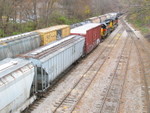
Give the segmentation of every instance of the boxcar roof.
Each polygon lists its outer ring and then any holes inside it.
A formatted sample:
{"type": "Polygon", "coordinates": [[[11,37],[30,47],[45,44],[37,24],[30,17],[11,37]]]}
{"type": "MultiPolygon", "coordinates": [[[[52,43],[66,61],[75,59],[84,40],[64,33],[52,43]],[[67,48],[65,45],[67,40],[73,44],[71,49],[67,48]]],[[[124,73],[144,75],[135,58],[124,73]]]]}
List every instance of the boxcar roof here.
{"type": "Polygon", "coordinates": [[[67,27],[69,27],[69,25],[55,25],[57,26],[52,26],[47,28],[36,30],[35,32],[43,33],[47,33],[48,32],[57,30],[67,27]]]}
{"type": "Polygon", "coordinates": [[[100,17],[106,17],[106,15],[99,15],[101,16],[97,16],[100,17]]]}
{"type": "Polygon", "coordinates": [[[94,19],[98,19],[98,17],[93,17],[89,18],[90,20],[94,19]]]}
{"type": "MultiPolygon", "coordinates": [[[[48,45],[43,46],[37,49],[22,55],[20,55],[21,57],[26,58],[43,59],[42,58],[47,56],[48,55],[52,54],[61,49],[63,49],[63,48],[68,46],[68,45],[73,43],[79,40],[81,40],[81,36],[73,35],[71,35],[63,39],[52,43],[48,45]]],[[[82,39],[84,39],[83,37],[82,39]]]]}
{"type": "Polygon", "coordinates": [[[25,60],[18,58],[15,59],[9,58],[6,59],[0,62],[0,78],[1,78],[9,74],[11,74],[11,73],[16,71],[20,68],[21,68],[30,63],[30,61],[25,60]]]}
{"type": "Polygon", "coordinates": [[[35,32],[29,32],[25,33],[16,35],[3,38],[0,39],[0,45],[2,43],[6,43],[12,41],[20,39],[27,37],[29,37],[33,35],[37,35],[37,33],[35,32]]]}
{"type": "Polygon", "coordinates": [[[73,29],[71,29],[71,33],[85,34],[86,34],[87,31],[96,27],[100,26],[102,24],[96,23],[90,23],[86,24],[82,26],[77,27],[73,29]]]}

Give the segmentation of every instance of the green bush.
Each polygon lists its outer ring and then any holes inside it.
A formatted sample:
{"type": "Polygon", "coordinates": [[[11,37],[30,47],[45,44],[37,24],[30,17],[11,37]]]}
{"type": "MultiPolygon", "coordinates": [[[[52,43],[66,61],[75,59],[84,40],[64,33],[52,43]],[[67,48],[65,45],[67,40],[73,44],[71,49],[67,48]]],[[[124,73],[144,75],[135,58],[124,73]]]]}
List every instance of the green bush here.
{"type": "Polygon", "coordinates": [[[147,23],[146,25],[146,19],[148,18],[139,18],[139,15],[135,13],[134,14],[128,15],[127,19],[129,19],[127,20],[135,26],[135,27],[141,31],[142,31],[143,35],[144,34],[150,33],[150,29],[149,28],[147,23]]]}
{"type": "Polygon", "coordinates": [[[63,24],[70,24],[71,23],[69,19],[68,18],[64,16],[61,16],[57,18],[58,23],[63,24]]]}
{"type": "Polygon", "coordinates": [[[4,30],[2,29],[0,29],[0,37],[4,37],[5,35],[4,30]]]}
{"type": "Polygon", "coordinates": [[[55,13],[51,15],[50,21],[50,25],[55,25],[64,24],[68,24],[68,25],[82,21],[82,20],[79,19],[75,17],[68,17],[64,15],[58,14],[60,13],[55,12],[55,13]]]}
{"type": "Polygon", "coordinates": [[[13,32],[12,35],[22,34],[21,33],[21,32],[13,32]]]}
{"type": "Polygon", "coordinates": [[[15,35],[27,32],[34,31],[34,30],[43,28],[55,25],[66,24],[68,25],[76,23],[83,21],[84,20],[79,19],[81,18],[75,17],[69,17],[65,15],[63,15],[58,12],[53,12],[48,19],[48,22],[45,17],[38,19],[38,25],[36,22],[32,21],[26,22],[27,23],[22,23],[8,22],[6,26],[0,26],[1,28],[5,28],[5,30],[1,29],[0,30],[0,37],[11,36],[11,35],[15,35]]]}

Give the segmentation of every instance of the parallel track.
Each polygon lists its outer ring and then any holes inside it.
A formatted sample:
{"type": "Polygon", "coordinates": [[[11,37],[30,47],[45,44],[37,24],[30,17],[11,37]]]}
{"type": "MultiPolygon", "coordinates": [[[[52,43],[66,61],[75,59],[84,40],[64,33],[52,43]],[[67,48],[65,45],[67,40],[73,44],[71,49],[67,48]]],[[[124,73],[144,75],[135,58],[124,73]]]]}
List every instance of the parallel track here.
{"type": "Polygon", "coordinates": [[[96,113],[117,113],[118,111],[118,110],[120,103],[121,96],[123,91],[124,85],[126,78],[127,71],[130,57],[131,52],[132,48],[132,42],[127,38],[126,37],[126,41],[119,58],[119,60],[117,64],[113,75],[111,79],[111,81],[108,88],[107,89],[103,102],[99,104],[99,108],[98,106],[97,109],[96,113]]]}
{"type": "MultiPolygon", "coordinates": [[[[120,56],[117,63],[114,71],[113,74],[110,79],[110,83],[106,89],[103,100],[101,103],[97,105],[94,111],[96,111],[93,113],[118,113],[120,109],[121,99],[123,94],[126,77],[128,69],[129,62],[131,54],[132,48],[134,46],[136,47],[136,51],[138,55],[139,64],[140,68],[140,74],[142,81],[144,96],[144,100],[145,104],[143,107],[144,110],[143,113],[150,113],[150,89],[149,91],[150,85],[150,73],[149,69],[150,65],[150,56],[149,52],[145,47],[145,46],[131,29],[122,19],[121,22],[125,28],[128,34],[128,39],[127,37],[123,46],[122,51],[119,56],[120,56]],[[144,51],[143,53],[141,52],[144,51]]],[[[91,65],[87,68],[85,72],[69,91],[67,93],[64,97],[57,102],[55,103],[53,113],[70,113],[74,112],[75,109],[78,104],[83,97],[85,93],[91,85],[91,84],[95,78],[97,76],[98,72],[106,61],[111,52],[117,43],[124,29],[120,29],[116,34],[108,43],[114,45],[111,47],[104,47],[101,52],[97,55],[91,65]],[[115,37],[119,38],[115,40],[115,37]],[[95,65],[98,64],[100,65],[95,65]]],[[[50,94],[48,90],[47,95],[50,94]]],[[[41,104],[40,102],[37,104],[41,104]]],[[[29,109],[33,109],[35,108],[31,108],[29,109]]],[[[43,98],[46,98],[46,94],[45,97],[43,98]]]]}
{"type": "MultiPolygon", "coordinates": [[[[99,53],[99,54],[97,58],[96,58],[92,64],[87,70],[84,74],[80,79],[68,93],[65,97],[59,104],[60,105],[57,105],[56,109],[52,112],[55,113],[58,109],[65,101],[71,93],[71,92],[75,91],[74,90],[77,86],[82,80],[83,78],[84,80],[84,75],[86,75],[86,74],[91,67],[92,69],[92,67],[94,64],[104,52],[108,54],[104,56],[106,57],[105,60],[107,57],[109,53],[110,55],[111,49],[110,47],[106,47],[104,48],[103,49],[101,53],[99,53]]],[[[119,39],[115,40],[115,37],[118,37],[118,39],[121,35],[123,31],[122,27],[119,31],[117,31],[116,35],[107,43],[110,44],[115,43],[116,44],[118,40],[119,39]]],[[[26,110],[26,112],[30,112],[34,109],[37,108],[35,107],[39,105],[37,104],[41,104],[40,101],[40,99],[38,103],[37,101],[35,106],[33,105],[26,110]]],[[[88,87],[91,83],[94,78],[94,76],[90,81],[88,85],[85,89],[85,90],[82,95],[85,93],[88,87]]],[[[49,90],[47,93],[48,96],[49,92],[48,94],[49,90]]],[[[105,62],[103,60],[103,63],[101,65],[105,62]]],[[[101,67],[100,65],[99,69],[101,67]]],[[[47,96],[43,97],[46,98],[46,97],[47,96]]]]}
{"type": "Polygon", "coordinates": [[[122,22],[126,28],[126,29],[128,33],[132,39],[136,48],[136,49],[138,56],[140,69],[140,73],[142,81],[142,85],[144,86],[142,86],[144,98],[145,105],[143,107],[143,113],[150,113],[150,89],[149,90],[150,86],[150,69],[149,71],[150,67],[150,55],[149,51],[145,48],[145,46],[142,42],[127,24],[122,20],[122,22]]]}
{"type": "MultiPolygon", "coordinates": [[[[87,91],[88,87],[89,87],[96,76],[98,72],[107,59],[107,58],[111,52],[118,41],[119,38],[113,42],[114,44],[112,48],[106,47],[102,52],[101,54],[100,52],[97,58],[89,68],[75,85],[61,101],[60,103],[56,103],[58,104],[56,108],[53,112],[54,113],[58,113],[56,112],[60,113],[62,112],[64,113],[68,112],[68,111],[65,111],[69,109],[69,111],[70,112],[72,112],[73,111],[75,107],[83,96],[86,91],[87,91]],[[92,70],[91,73],[93,70],[94,75],[90,74],[89,78],[87,77],[86,79],[83,77],[88,76],[88,72],[89,74],[91,69],[92,70]],[[98,65],[100,66],[94,67],[94,66],[99,59],[99,62],[102,62],[98,65]],[[80,90],[80,92],[77,91],[80,90]],[[104,59],[101,58],[103,57],[104,59]]],[[[119,34],[122,34],[122,28],[119,32],[119,34]]],[[[112,38],[111,43],[113,40],[112,38]]]]}

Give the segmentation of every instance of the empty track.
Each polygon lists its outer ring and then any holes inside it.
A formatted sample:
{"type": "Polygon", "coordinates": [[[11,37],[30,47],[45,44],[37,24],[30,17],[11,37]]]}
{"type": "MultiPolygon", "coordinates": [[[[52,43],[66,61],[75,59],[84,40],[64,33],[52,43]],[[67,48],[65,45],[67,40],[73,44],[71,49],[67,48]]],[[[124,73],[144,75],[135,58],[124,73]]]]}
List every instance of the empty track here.
{"type": "Polygon", "coordinates": [[[143,100],[145,105],[142,107],[144,108],[143,111],[145,113],[150,113],[150,50],[148,50],[146,46],[143,42],[135,33],[130,27],[123,19],[122,22],[126,29],[129,35],[133,41],[134,43],[135,48],[136,46],[136,51],[138,55],[138,57],[140,68],[140,72],[142,83],[141,83],[143,91],[143,100]]]}

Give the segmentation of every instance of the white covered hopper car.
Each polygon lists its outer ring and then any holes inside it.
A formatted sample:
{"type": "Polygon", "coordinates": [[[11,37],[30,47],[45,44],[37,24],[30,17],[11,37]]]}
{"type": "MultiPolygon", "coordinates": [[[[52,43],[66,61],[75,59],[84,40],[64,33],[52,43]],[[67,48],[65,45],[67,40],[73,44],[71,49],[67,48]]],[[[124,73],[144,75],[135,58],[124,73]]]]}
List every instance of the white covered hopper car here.
{"type": "Polygon", "coordinates": [[[20,56],[29,60],[33,63],[36,68],[37,72],[36,77],[37,75],[37,82],[38,92],[42,92],[46,90],[50,85],[50,83],[54,81],[58,76],[68,68],[77,60],[84,54],[84,50],[85,38],[81,36],[73,35],[72,35],[56,42],[39,48],[35,50],[22,55],[20,56]]]}
{"type": "Polygon", "coordinates": [[[0,113],[8,113],[17,112],[18,109],[18,112],[22,111],[23,109],[22,107],[26,108],[28,105],[29,104],[33,102],[35,98],[33,99],[32,97],[32,99],[30,97],[30,93],[32,84],[34,79],[34,67],[31,63],[30,61],[25,60],[17,58],[15,59],[8,58],[0,62],[0,113]],[[29,98],[31,99],[31,100],[30,101],[29,98]]]}
{"type": "Polygon", "coordinates": [[[0,113],[12,113],[16,112],[18,113],[22,111],[30,105],[36,98],[36,92],[41,92],[45,91],[49,86],[50,88],[50,83],[55,79],[63,72],[68,68],[77,60],[84,54],[84,47],[85,41],[84,37],[80,36],[72,35],[63,39],[48,45],[39,48],[35,50],[22,55],[18,58],[12,59],[13,58],[8,58],[0,62],[0,113]]]}

